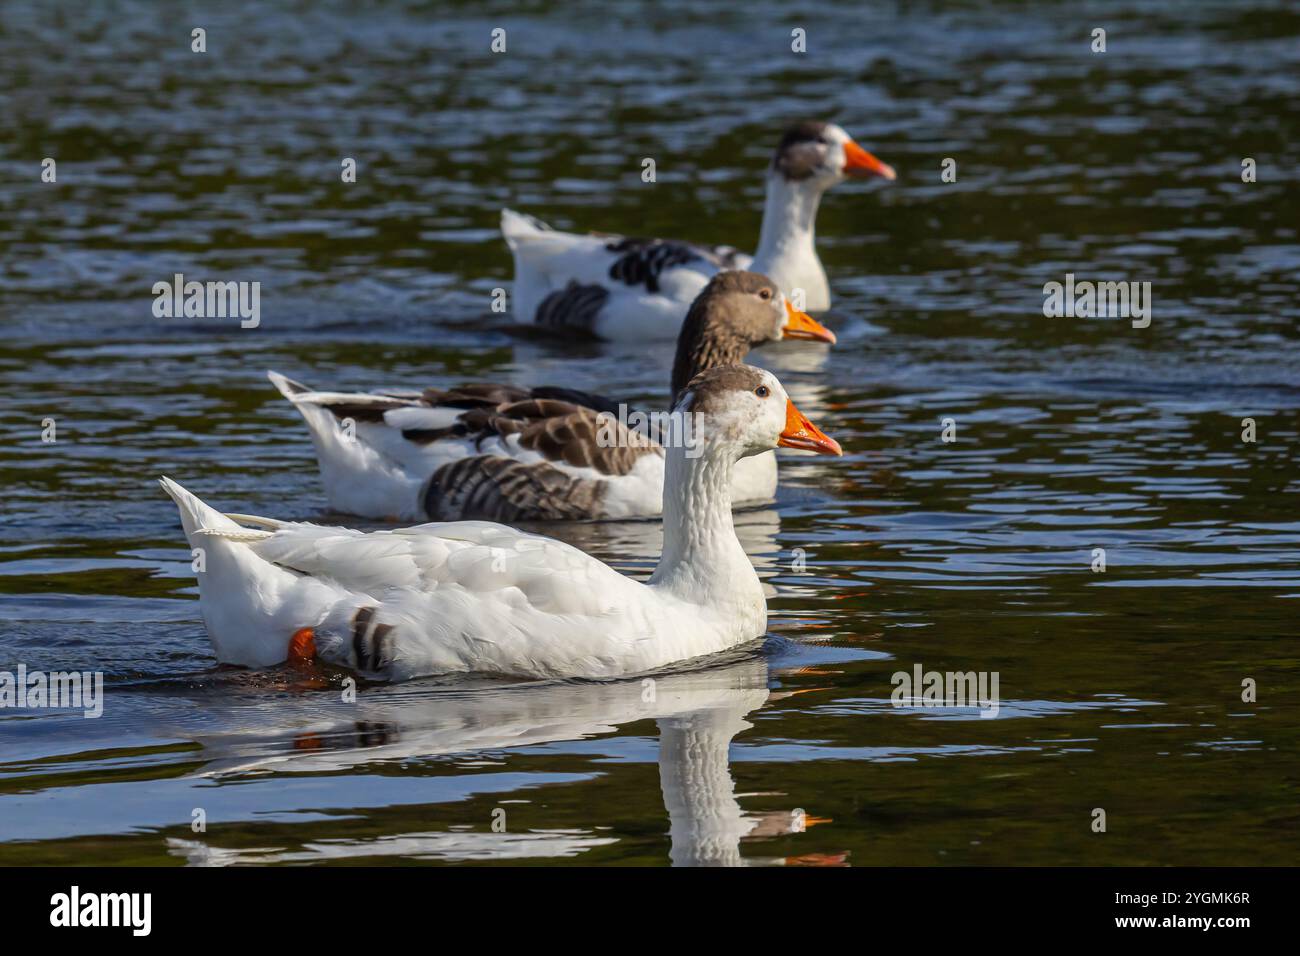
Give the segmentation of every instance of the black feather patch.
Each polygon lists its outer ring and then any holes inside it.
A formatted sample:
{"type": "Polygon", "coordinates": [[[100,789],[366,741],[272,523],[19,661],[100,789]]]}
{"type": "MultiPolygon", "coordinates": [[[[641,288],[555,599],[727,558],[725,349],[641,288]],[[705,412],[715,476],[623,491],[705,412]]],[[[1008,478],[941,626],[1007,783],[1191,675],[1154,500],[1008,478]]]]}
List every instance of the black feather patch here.
{"type": "Polygon", "coordinates": [[[580,390],[557,386],[541,386],[532,389],[529,397],[537,399],[550,399],[586,407],[598,412],[606,412],[618,416],[621,404],[605,396],[580,390]]]}
{"type": "Polygon", "coordinates": [[[626,238],[606,244],[607,251],[621,254],[610,267],[609,276],[630,286],[643,285],[651,294],[660,292],[659,276],[666,270],[702,258],[700,250],[686,243],[655,239],[626,238]]]}
{"type": "Polygon", "coordinates": [[[323,405],[339,420],[350,419],[357,422],[380,423],[386,411],[398,408],[407,407],[412,403],[395,400],[379,400],[359,402],[340,402],[323,405]]]}
{"type": "Polygon", "coordinates": [[[369,606],[358,608],[353,619],[353,648],[357,669],[365,669],[365,638],[368,627],[374,615],[374,607],[369,606]]]}
{"type": "Polygon", "coordinates": [[[376,623],[371,637],[370,660],[369,670],[376,672],[380,671],[389,663],[386,644],[393,626],[388,624],[376,623]]]}
{"type": "Polygon", "coordinates": [[[609,295],[608,289],[597,285],[582,285],[572,279],[564,289],[553,292],[544,298],[538,306],[534,319],[536,325],[554,329],[575,329],[594,334],[597,318],[609,295]]]}

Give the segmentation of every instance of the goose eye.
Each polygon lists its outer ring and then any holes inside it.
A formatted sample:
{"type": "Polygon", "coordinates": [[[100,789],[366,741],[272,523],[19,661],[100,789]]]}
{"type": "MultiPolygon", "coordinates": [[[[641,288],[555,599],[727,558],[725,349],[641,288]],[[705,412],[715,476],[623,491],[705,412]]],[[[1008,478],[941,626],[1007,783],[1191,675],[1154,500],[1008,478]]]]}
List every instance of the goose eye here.
{"type": "Polygon", "coordinates": [[[760,290],[758,294],[761,299],[765,301],[770,300],[772,296],[771,290],[765,288],[760,290]]]}
{"type": "Polygon", "coordinates": [[[756,395],[761,398],[766,398],[769,396],[770,392],[769,388],[765,385],[760,385],[755,390],[756,395]]]}

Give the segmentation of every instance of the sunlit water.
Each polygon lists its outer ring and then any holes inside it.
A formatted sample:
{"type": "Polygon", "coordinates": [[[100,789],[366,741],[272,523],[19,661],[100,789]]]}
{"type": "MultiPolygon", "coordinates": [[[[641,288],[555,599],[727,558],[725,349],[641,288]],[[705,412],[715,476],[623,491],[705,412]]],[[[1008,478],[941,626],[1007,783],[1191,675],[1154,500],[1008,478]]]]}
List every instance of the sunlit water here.
{"type": "MultiPolygon", "coordinates": [[[[1300,584],[1297,123],[1300,15],[1285,5],[1023,5],[982,12],[939,5],[825,5],[813,16],[767,2],[715,10],[693,3],[574,7],[513,3],[442,13],[395,4],[361,15],[349,4],[285,4],[258,16],[131,5],[13,4],[0,8],[0,276],[3,510],[0,520],[0,669],[100,670],[108,685],[101,719],[43,710],[0,711],[0,862],[211,863],[370,861],[626,864],[1285,863],[1296,856],[1296,615],[1300,584]],[[331,521],[302,422],[263,377],[267,367],[329,387],[424,386],[491,377],[601,389],[651,406],[667,397],[667,351],[556,344],[494,332],[489,297],[511,274],[496,215],[507,203],[563,226],[683,236],[753,248],[761,205],[761,169],[784,122],[804,115],[836,120],[901,173],[896,184],[846,184],[825,198],[818,240],[836,297],[837,348],[772,347],[755,354],[848,452],[843,460],[784,457],[778,502],[740,517],[740,534],[772,593],[770,635],[722,661],[696,662],[655,682],[521,684],[456,680],[364,687],[356,704],[342,703],[339,681],[216,669],[175,511],[153,480],[167,473],[225,509],[331,521]],[[153,318],[150,286],[173,275],[261,281],[262,324],[153,318]],[[1153,283],[1153,322],[1043,318],[1043,285],[1066,274],[1153,283]],[[924,669],[998,674],[1000,709],[896,710],[891,674],[924,669]],[[207,28],[208,54],[189,52],[191,27],[207,28]],[[341,157],[358,159],[358,182],[340,183],[341,157]],[[58,184],[38,181],[44,156],[57,158],[58,184]],[[808,54],[789,53],[792,28],[807,29],[808,54]],[[493,27],[507,28],[507,53],[488,52],[493,27]],[[658,183],[641,183],[641,158],[657,159],[658,183]],[[939,181],[944,156],[958,160],[957,183],[939,181]],[[1095,26],[1108,30],[1107,53],[1090,51],[1095,26]],[[1241,182],[1242,158],[1257,160],[1257,183],[1241,182]],[[1255,419],[1258,442],[1242,442],[1243,418],[1255,419]]],[[[630,574],[648,574],[659,549],[657,524],[552,527],[630,574]]]]}

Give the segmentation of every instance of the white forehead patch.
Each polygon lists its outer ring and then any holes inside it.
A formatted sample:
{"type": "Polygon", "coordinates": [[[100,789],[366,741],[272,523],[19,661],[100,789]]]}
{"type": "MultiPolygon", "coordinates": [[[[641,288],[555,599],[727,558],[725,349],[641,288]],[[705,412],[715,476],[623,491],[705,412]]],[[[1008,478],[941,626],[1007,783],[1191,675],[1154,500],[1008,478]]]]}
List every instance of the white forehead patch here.
{"type": "Polygon", "coordinates": [[[835,124],[827,124],[824,134],[825,138],[832,142],[844,143],[851,139],[844,129],[835,124]]]}

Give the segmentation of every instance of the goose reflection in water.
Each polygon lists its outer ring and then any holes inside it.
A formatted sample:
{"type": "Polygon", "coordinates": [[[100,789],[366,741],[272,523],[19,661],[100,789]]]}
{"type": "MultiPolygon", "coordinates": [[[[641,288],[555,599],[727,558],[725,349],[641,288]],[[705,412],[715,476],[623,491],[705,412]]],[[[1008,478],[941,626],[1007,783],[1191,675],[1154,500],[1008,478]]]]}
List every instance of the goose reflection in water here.
{"type": "MultiPolygon", "coordinates": [[[[770,693],[768,660],[754,647],[730,663],[663,673],[646,680],[567,683],[381,688],[362,691],[355,704],[326,704],[339,719],[320,719],[323,694],[309,693],[276,702],[274,725],[268,732],[266,706],[217,716],[229,725],[257,727],[201,740],[206,761],[201,775],[229,782],[267,773],[335,773],[378,762],[402,762],[442,755],[508,750],[612,734],[619,725],[654,718],[659,728],[658,767],[671,840],[670,861],[679,866],[808,863],[844,863],[844,856],[812,854],[804,857],[748,858],[741,855],[740,841],[795,834],[824,821],[799,808],[755,814],[746,813],[737,800],[728,758],[733,737],[752,726],[745,718],[781,694],[770,693]]],[[[563,827],[515,833],[465,829],[401,833],[362,839],[316,839],[293,849],[275,846],[229,849],[212,845],[211,838],[168,840],[170,852],[195,865],[305,863],[357,858],[406,858],[447,861],[573,858],[619,841],[606,830],[563,827]]]]}

